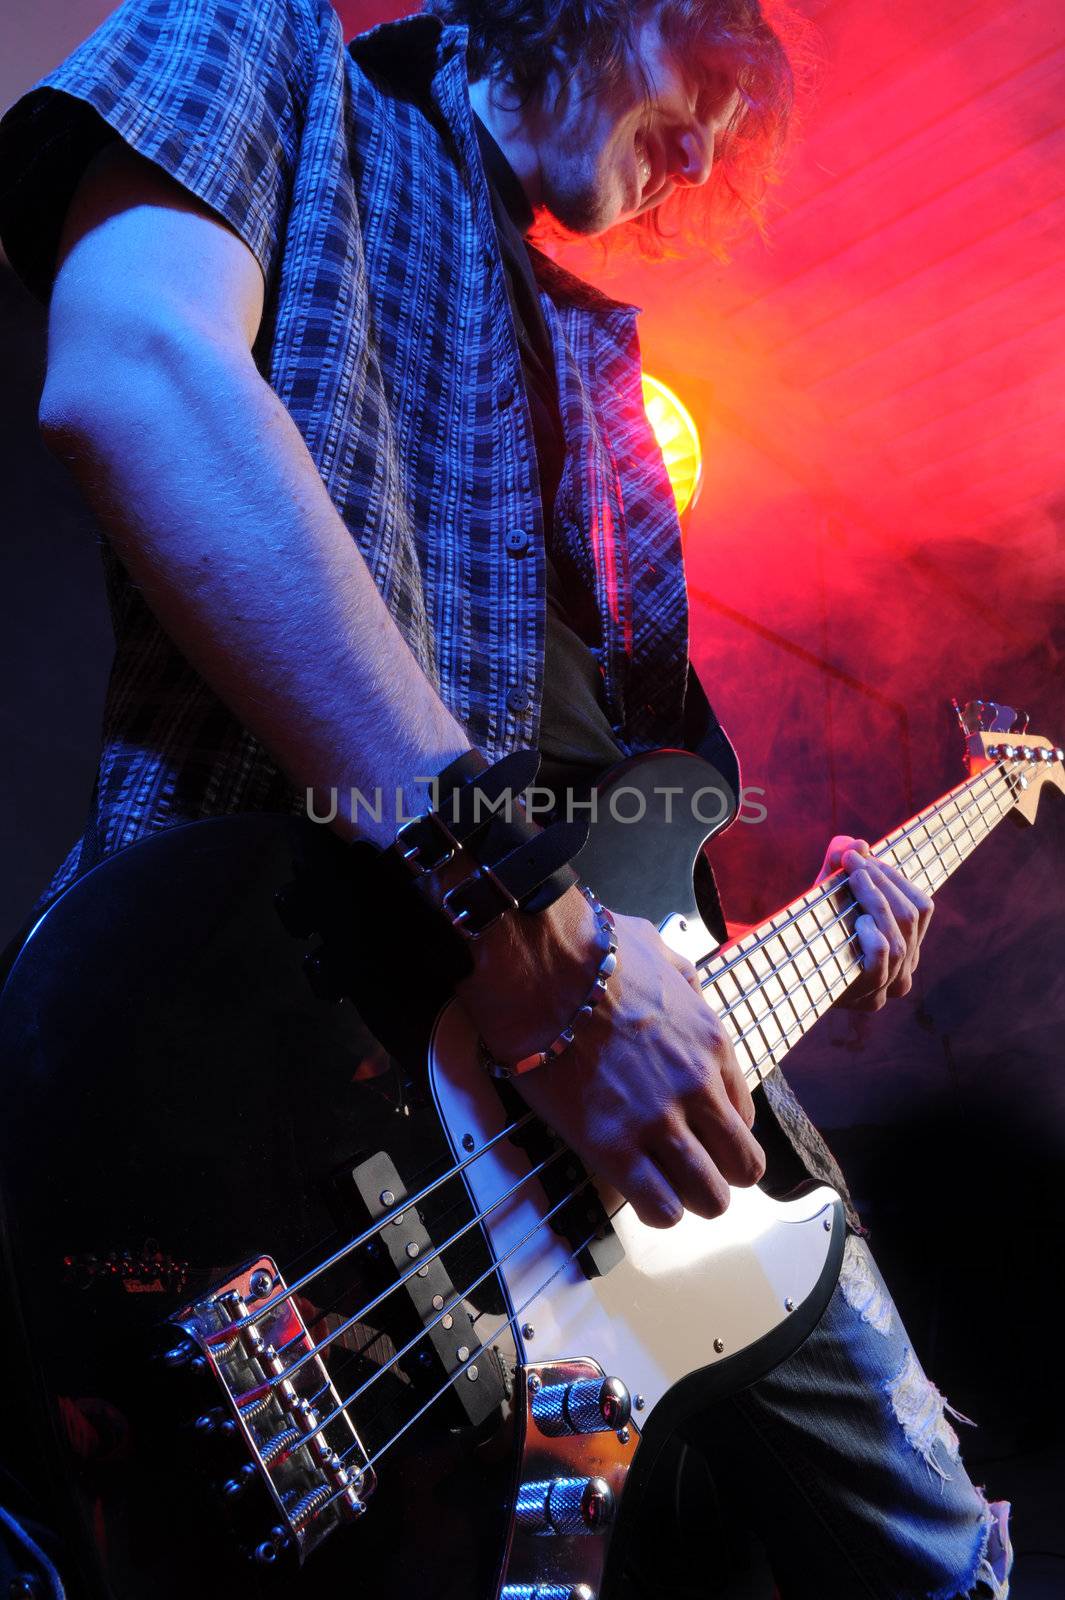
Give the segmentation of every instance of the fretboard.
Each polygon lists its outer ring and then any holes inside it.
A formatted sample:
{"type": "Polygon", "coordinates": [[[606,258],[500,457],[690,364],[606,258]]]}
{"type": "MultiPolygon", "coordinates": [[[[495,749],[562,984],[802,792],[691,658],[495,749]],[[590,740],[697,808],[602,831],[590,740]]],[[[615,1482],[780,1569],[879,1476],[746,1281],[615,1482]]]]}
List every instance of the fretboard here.
{"type": "MultiPolygon", "coordinates": [[[[760,1082],[848,987],[861,970],[860,951],[854,925],[858,910],[844,873],[839,872],[813,888],[703,964],[704,994],[713,1008],[725,1021],[749,1083],[760,1082]]],[[[935,892],[1013,808],[1016,779],[997,763],[957,787],[872,847],[874,856],[901,869],[909,880],[928,892],[935,892]]]]}

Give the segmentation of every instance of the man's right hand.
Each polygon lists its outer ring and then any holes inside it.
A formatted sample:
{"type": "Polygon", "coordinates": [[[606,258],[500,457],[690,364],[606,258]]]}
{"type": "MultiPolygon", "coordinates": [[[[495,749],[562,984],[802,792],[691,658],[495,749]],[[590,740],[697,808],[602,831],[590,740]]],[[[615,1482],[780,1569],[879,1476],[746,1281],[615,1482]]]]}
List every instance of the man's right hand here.
{"type": "MultiPolygon", "coordinates": [[[[754,1185],[765,1170],[764,1156],[750,1130],[754,1117],[753,1101],[723,1025],[704,1000],[695,968],[671,951],[650,921],[617,916],[618,965],[597,1008],[578,1030],[573,1045],[557,1060],[518,1076],[513,1083],[535,1113],[561,1136],[596,1176],[617,1188],[647,1226],[668,1227],[679,1221],[684,1207],[707,1218],[720,1215],[729,1205],[729,1187],[754,1185]]],[[[584,897],[572,889],[545,913],[505,919],[475,946],[476,971],[459,986],[458,998],[493,1055],[506,1063],[547,1045],[568,1022],[588,991],[597,961],[594,921],[584,897]]]]}

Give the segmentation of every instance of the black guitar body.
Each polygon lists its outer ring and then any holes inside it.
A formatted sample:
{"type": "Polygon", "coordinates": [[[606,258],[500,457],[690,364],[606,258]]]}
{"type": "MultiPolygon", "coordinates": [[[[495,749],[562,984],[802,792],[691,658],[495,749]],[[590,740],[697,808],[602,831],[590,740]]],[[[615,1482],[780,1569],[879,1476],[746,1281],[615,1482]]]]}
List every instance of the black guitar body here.
{"type": "MultiPolygon", "coordinates": [[[[368,1158],[387,1150],[405,1196],[454,1164],[420,1072],[431,1016],[419,1010],[413,966],[396,981],[404,1029],[403,1066],[381,1048],[354,1007],[316,998],[302,968],[308,948],[283,928],[274,902],[313,830],[303,820],[244,815],[169,830],[109,860],[65,893],[31,935],[11,969],[0,1006],[5,1275],[14,1288],[5,1394],[18,1393],[21,1436],[5,1442],[11,1464],[45,1457],[50,1505],[65,1506],[68,1593],[119,1600],[188,1600],[189,1594],[273,1598],[333,1592],[430,1600],[493,1600],[503,1556],[517,1469],[506,1402],[516,1350],[504,1330],[481,1360],[481,1417],[447,1401],[406,1426],[441,1387],[440,1373],[414,1353],[392,1364],[412,1325],[405,1292],[400,1290],[329,1348],[325,1364],[341,1398],[367,1384],[356,1414],[362,1443],[371,1454],[407,1426],[382,1459],[367,1513],[299,1562],[263,1546],[278,1517],[258,1481],[236,1494],[247,1453],[226,1417],[214,1375],[161,1358],[182,1341],[169,1317],[264,1254],[292,1281],[368,1225],[353,1175],[368,1158]]],[[[370,1243],[297,1302],[316,1340],[395,1282],[370,1243]]],[[[442,1259],[455,1290],[481,1280],[466,1299],[475,1339],[497,1327],[506,1310],[482,1233],[475,1224],[442,1259]]],[[[463,1182],[453,1178],[417,1208],[436,1245],[474,1219],[463,1182]]],[[[705,828],[675,834],[690,873],[705,828]]],[[[641,830],[620,827],[622,848],[641,830]]]]}
{"type": "MultiPolygon", "coordinates": [[[[387,1148],[411,1192],[450,1163],[434,1113],[395,1066],[386,1066],[354,1008],[316,1000],[302,971],[303,948],[283,930],[273,907],[274,892],[291,879],[295,822],[244,816],[173,830],[114,859],[64,895],[23,951],[8,982],[0,1039],[6,1080],[3,1138],[7,1238],[31,1350],[17,1384],[33,1384],[62,1460],[72,1464],[84,1571],[91,1572],[93,1549],[106,1563],[107,1594],[168,1600],[199,1594],[294,1595],[326,1585],[452,1600],[491,1593],[499,1563],[512,1470],[503,1439],[478,1444],[472,1426],[452,1433],[431,1414],[394,1446],[362,1524],[314,1552],[300,1576],[247,1559],[275,1519],[255,1484],[231,1510],[222,1489],[242,1463],[239,1444],[195,1423],[222,1399],[211,1375],[168,1367],[157,1358],[180,1341],[166,1317],[249,1260],[269,1253],[288,1273],[327,1256],[364,1222],[343,1186],[360,1159],[387,1148]],[[415,1521],[433,1525],[431,1547],[410,1538],[415,1521]]],[[[386,1375],[374,1390],[380,1443],[410,1414],[414,1376],[386,1375]]],[[[349,1314],[383,1288],[375,1264],[358,1254],[345,1263],[343,1298],[329,1310],[349,1314]]],[[[463,1224],[461,1185],[452,1182],[434,1215],[433,1196],[421,1209],[433,1237],[446,1239],[463,1224]]],[[[456,1286],[474,1280],[486,1265],[477,1229],[449,1264],[456,1286]]],[[[350,1389],[390,1358],[380,1339],[340,1364],[350,1389]]],[[[488,1278],[476,1308],[495,1314],[503,1308],[488,1278]]]]}

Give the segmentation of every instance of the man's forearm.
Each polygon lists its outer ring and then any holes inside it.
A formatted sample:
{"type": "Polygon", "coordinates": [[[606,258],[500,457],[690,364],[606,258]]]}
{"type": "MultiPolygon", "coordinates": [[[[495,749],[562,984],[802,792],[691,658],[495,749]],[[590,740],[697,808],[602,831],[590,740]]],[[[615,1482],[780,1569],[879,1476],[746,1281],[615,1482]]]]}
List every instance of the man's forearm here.
{"type": "Polygon", "coordinates": [[[401,787],[408,809],[422,800],[416,777],[436,772],[470,742],[428,682],[385,607],[359,549],[336,512],[298,430],[249,357],[192,333],[153,337],[144,353],[109,357],[100,369],[72,373],[70,363],[50,374],[41,406],[42,428],[52,448],[73,471],[126,567],[170,637],[242,723],[258,737],[298,788],[381,791],[386,801],[378,824],[362,809],[358,831],[383,842],[395,834],[394,790],[401,787]]]}

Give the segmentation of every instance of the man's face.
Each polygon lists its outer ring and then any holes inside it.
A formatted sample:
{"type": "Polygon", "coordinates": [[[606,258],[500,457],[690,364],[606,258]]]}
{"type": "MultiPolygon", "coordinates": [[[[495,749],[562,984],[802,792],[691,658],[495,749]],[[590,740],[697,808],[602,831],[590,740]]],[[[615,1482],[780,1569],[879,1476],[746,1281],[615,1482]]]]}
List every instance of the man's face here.
{"type": "Polygon", "coordinates": [[[740,104],[738,92],[726,73],[708,61],[686,60],[663,39],[653,13],[637,29],[634,49],[619,83],[605,85],[580,68],[563,92],[557,108],[545,113],[538,145],[541,202],[571,233],[596,235],[661,205],[679,187],[705,184],[712,170],[716,143],[735,118],[740,104]]]}

